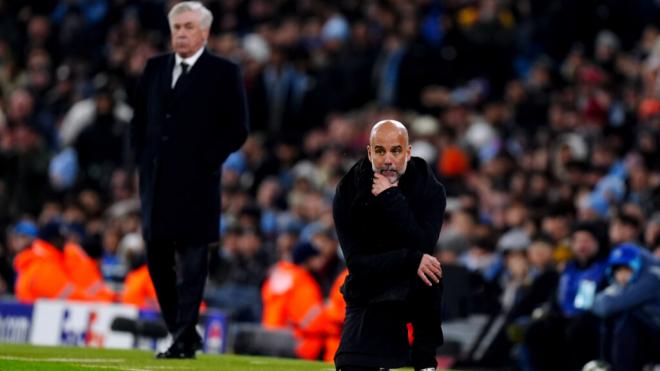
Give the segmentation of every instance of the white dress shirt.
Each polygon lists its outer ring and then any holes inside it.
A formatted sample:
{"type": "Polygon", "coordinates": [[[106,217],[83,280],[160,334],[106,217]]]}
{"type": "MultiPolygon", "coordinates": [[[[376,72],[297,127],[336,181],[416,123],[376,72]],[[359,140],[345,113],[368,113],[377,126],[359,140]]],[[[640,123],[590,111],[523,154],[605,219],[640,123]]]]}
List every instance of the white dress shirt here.
{"type": "Polygon", "coordinates": [[[188,73],[190,71],[203,52],[205,47],[203,45],[198,51],[191,56],[187,58],[183,58],[177,54],[175,54],[175,64],[172,73],[172,79],[171,88],[175,88],[174,87],[178,79],[181,75],[182,71],[181,63],[184,62],[188,65],[188,73]]]}

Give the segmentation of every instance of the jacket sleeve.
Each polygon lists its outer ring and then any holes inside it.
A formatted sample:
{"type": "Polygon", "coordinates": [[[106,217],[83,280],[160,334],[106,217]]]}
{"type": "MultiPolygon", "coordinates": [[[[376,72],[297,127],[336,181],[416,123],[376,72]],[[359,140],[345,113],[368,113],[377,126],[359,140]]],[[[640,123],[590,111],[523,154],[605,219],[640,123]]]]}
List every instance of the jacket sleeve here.
{"type": "Polygon", "coordinates": [[[393,187],[386,190],[379,194],[376,199],[386,218],[393,221],[392,225],[396,226],[407,236],[405,240],[410,241],[410,246],[405,247],[431,254],[435,246],[439,236],[446,204],[446,197],[444,188],[439,182],[437,187],[430,187],[434,190],[428,192],[424,202],[425,206],[422,212],[417,215],[413,213],[406,197],[398,187],[393,187]]]}
{"type": "Polygon", "coordinates": [[[229,115],[226,119],[228,124],[223,126],[223,136],[225,148],[228,152],[222,156],[224,162],[224,157],[241,148],[247,137],[249,125],[246,95],[241,73],[240,69],[236,64],[231,64],[228,75],[228,85],[231,89],[227,95],[227,106],[230,107],[229,115]]]}
{"type": "Polygon", "coordinates": [[[376,254],[365,254],[361,249],[354,231],[354,226],[350,225],[348,215],[349,211],[346,202],[343,197],[340,188],[338,188],[333,203],[333,215],[337,233],[347,266],[350,272],[358,272],[362,275],[369,275],[372,279],[377,280],[380,278],[389,278],[414,275],[422,257],[422,253],[416,250],[404,248],[376,254]]]}
{"type": "Polygon", "coordinates": [[[660,266],[653,266],[635,282],[625,287],[612,285],[597,295],[592,309],[595,314],[600,317],[608,317],[615,314],[635,307],[658,296],[660,288],[660,266]]]}

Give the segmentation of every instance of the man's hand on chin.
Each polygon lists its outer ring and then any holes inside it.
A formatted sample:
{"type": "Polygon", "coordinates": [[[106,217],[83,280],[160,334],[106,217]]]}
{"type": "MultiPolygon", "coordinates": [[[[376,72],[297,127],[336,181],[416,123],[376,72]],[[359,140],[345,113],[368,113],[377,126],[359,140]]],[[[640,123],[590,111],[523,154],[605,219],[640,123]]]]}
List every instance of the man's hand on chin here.
{"type": "Polygon", "coordinates": [[[392,182],[386,177],[380,173],[375,172],[374,175],[372,187],[372,195],[377,196],[384,191],[389,188],[398,186],[398,181],[392,182]]]}

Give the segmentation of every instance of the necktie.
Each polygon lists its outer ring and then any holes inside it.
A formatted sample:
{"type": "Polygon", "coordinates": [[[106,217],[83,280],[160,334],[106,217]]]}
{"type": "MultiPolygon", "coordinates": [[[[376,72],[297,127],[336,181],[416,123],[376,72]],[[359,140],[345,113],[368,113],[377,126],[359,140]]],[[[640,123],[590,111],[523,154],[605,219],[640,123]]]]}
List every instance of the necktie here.
{"type": "Polygon", "coordinates": [[[175,89],[179,86],[180,86],[182,80],[184,79],[188,72],[190,65],[184,62],[181,62],[180,65],[181,69],[181,73],[175,82],[173,89],[175,89]]]}

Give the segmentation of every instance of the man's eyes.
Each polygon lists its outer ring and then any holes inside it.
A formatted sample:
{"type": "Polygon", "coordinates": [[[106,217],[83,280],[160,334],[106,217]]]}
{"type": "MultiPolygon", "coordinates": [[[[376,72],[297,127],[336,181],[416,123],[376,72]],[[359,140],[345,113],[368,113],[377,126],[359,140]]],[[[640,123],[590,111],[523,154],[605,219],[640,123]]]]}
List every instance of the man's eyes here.
{"type": "Polygon", "coordinates": [[[187,23],[189,24],[179,25],[181,24],[176,24],[172,27],[176,30],[179,30],[183,28],[187,29],[189,30],[194,28],[194,25],[191,23],[187,23]]]}
{"type": "MultiPolygon", "coordinates": [[[[383,155],[387,152],[385,150],[381,149],[377,149],[376,148],[375,153],[379,155],[383,155]]],[[[391,152],[394,154],[400,154],[402,151],[403,150],[399,148],[396,148],[391,150],[391,152]]]]}

